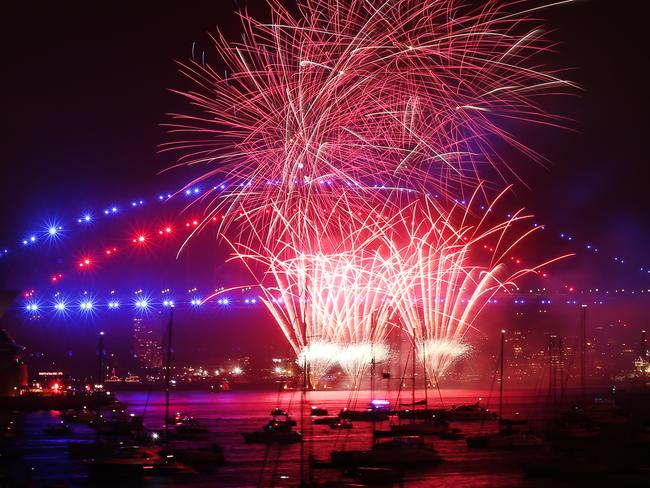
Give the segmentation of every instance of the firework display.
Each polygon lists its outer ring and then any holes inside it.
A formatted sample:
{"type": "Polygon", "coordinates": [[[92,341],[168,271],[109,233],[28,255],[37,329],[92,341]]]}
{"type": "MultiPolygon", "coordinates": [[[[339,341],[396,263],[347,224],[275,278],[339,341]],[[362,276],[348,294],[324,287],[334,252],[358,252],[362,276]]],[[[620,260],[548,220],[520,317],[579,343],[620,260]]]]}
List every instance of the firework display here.
{"type": "Polygon", "coordinates": [[[550,263],[546,262],[533,267],[514,266],[507,256],[532,233],[540,229],[520,225],[531,217],[519,211],[504,221],[490,222],[491,207],[479,218],[472,218],[471,205],[454,207],[448,215],[443,215],[429,199],[422,199],[406,207],[400,214],[399,225],[390,228],[396,242],[406,241],[401,247],[391,242],[394,274],[394,302],[402,327],[410,335],[419,358],[425,366],[430,378],[435,379],[443,375],[455,360],[469,351],[470,347],[465,338],[466,334],[474,325],[481,312],[498,292],[516,291],[519,278],[550,263]]]}
{"type": "Polygon", "coordinates": [[[551,48],[522,2],[490,2],[473,8],[460,2],[328,0],[299,2],[299,15],[293,15],[277,0],[271,0],[272,21],[266,24],[242,14],[243,41],[231,44],[221,35],[214,36],[214,46],[227,72],[193,61],[184,64],[181,72],[192,81],[192,89],[179,93],[200,110],[192,115],[175,114],[169,124],[174,138],[165,149],[180,151],[179,164],[212,164],[203,179],[219,173],[244,184],[212,199],[213,210],[247,208],[258,232],[266,225],[266,238],[272,240],[282,223],[277,220],[297,212],[320,212],[344,192],[361,207],[376,196],[378,183],[386,190],[410,189],[436,193],[452,199],[472,190],[481,179],[499,182],[517,177],[514,169],[493,149],[498,140],[537,160],[542,158],[515,138],[508,128],[515,121],[562,125],[563,118],[546,113],[538,103],[541,96],[565,92],[571,85],[554,70],[541,68],[536,56],[551,48]],[[269,206],[280,207],[282,212],[267,213],[269,206]]]}
{"type": "MultiPolygon", "coordinates": [[[[489,210],[479,219],[474,219],[471,211],[473,200],[466,206],[454,206],[448,214],[440,210],[436,202],[426,198],[417,198],[392,217],[386,217],[376,208],[365,218],[356,220],[355,228],[343,233],[339,221],[331,220],[321,228],[317,239],[311,241],[287,229],[283,237],[301,237],[290,241],[278,240],[273,247],[232,243],[236,259],[248,264],[263,293],[262,300],[282,330],[300,361],[309,362],[311,383],[315,386],[330,367],[337,365],[354,380],[362,375],[372,362],[388,358],[389,334],[402,329],[408,334],[431,378],[440,378],[455,360],[469,350],[464,335],[471,329],[480,313],[496,293],[515,291],[518,278],[548,264],[543,263],[536,267],[512,266],[508,258],[521,241],[540,228],[525,225],[530,217],[518,212],[507,220],[493,223],[489,210]]],[[[331,214],[337,215],[345,210],[341,206],[331,209],[331,214]]]]}
{"type": "Polygon", "coordinates": [[[206,221],[225,210],[220,229],[234,251],[235,258],[245,264],[261,286],[261,298],[299,358],[310,369],[313,384],[336,363],[351,377],[362,375],[372,358],[387,357],[387,340],[393,330],[406,332],[431,377],[440,377],[456,359],[470,350],[465,336],[495,292],[516,289],[516,280],[536,267],[510,269],[504,259],[532,230],[518,231],[521,212],[502,222],[490,223],[489,211],[479,215],[469,208],[480,195],[488,208],[503,184],[517,178],[516,168],[495,147],[507,146],[539,163],[543,159],[512,134],[514,121],[561,126],[566,120],[544,110],[539,102],[543,95],[563,93],[574,86],[540,63],[538,57],[552,47],[529,14],[543,7],[523,2],[488,2],[477,7],[453,1],[304,0],[295,16],[277,0],[270,0],[272,22],[264,23],[242,14],[243,41],[231,44],[220,34],[212,40],[227,71],[222,75],[211,66],[191,61],[183,65],[182,73],[193,81],[193,89],[179,93],[199,110],[195,115],[175,114],[169,125],[174,138],[165,149],[182,151],[179,164],[211,164],[209,171],[189,185],[218,174],[230,181],[244,181],[230,191],[202,197],[208,208],[206,221]],[[236,238],[225,233],[236,223],[236,238]],[[488,245],[490,254],[478,253],[488,245]]]}

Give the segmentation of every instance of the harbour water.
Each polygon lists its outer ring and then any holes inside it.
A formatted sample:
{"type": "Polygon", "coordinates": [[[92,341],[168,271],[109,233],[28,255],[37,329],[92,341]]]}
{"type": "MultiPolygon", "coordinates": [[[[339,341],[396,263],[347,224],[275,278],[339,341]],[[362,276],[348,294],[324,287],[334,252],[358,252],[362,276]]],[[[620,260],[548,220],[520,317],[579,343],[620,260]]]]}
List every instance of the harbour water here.
{"type": "MultiPolygon", "coordinates": [[[[199,419],[209,427],[210,434],[189,444],[196,445],[217,443],[223,446],[226,462],[212,472],[173,478],[159,477],[118,482],[120,486],[187,486],[200,487],[297,486],[300,478],[300,444],[279,445],[245,444],[241,432],[257,430],[268,420],[270,411],[277,406],[287,410],[300,426],[301,392],[237,391],[222,393],[173,391],[171,412],[181,411],[199,419]]],[[[66,438],[44,434],[47,425],[59,421],[59,411],[17,414],[3,413],[4,421],[9,414],[20,432],[15,438],[2,440],[0,468],[4,471],[1,486],[117,486],[114,481],[93,478],[83,463],[68,456],[68,442],[91,442],[95,437],[95,431],[85,425],[73,424],[74,433],[66,438]]],[[[435,467],[424,467],[407,471],[403,486],[478,487],[549,486],[549,481],[526,479],[521,464],[539,456],[539,450],[508,451],[468,449],[464,440],[443,440],[431,437],[431,441],[445,462],[435,467]]],[[[328,461],[332,449],[362,449],[371,446],[372,423],[355,421],[351,430],[332,430],[328,425],[313,425],[307,413],[310,404],[326,408],[334,415],[343,407],[364,408],[369,398],[368,392],[359,392],[355,404],[349,406],[350,394],[346,391],[317,391],[308,393],[308,403],[305,407],[305,458],[312,457],[318,461],[328,461]]],[[[127,404],[130,412],[144,416],[145,427],[162,430],[165,409],[164,392],[120,392],[117,397],[127,404]]],[[[544,418],[544,396],[532,390],[508,391],[504,399],[504,417],[534,418],[541,423],[544,418]]],[[[483,404],[496,408],[498,399],[488,391],[470,390],[449,390],[429,400],[432,407],[450,407],[456,404],[476,402],[480,397],[483,404]]],[[[496,431],[497,421],[485,422],[456,422],[452,425],[467,434],[496,431]]],[[[330,468],[307,469],[306,475],[321,483],[341,481],[341,470],[330,468]]],[[[561,482],[553,480],[553,486],[576,486],[573,481],[561,482]]],[[[375,398],[388,398],[395,406],[395,398],[376,393],[375,398]]],[[[410,398],[402,398],[401,402],[409,402],[410,398]]]]}

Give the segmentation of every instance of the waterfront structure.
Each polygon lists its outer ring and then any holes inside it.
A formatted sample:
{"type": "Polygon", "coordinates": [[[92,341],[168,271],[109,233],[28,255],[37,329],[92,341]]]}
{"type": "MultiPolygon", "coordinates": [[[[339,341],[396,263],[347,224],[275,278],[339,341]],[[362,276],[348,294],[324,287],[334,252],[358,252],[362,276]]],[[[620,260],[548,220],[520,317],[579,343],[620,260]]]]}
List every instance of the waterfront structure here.
{"type": "Polygon", "coordinates": [[[28,387],[28,381],[27,366],[23,363],[21,355],[24,348],[16,344],[7,333],[4,329],[0,329],[0,396],[15,396],[24,388],[28,387]]]}

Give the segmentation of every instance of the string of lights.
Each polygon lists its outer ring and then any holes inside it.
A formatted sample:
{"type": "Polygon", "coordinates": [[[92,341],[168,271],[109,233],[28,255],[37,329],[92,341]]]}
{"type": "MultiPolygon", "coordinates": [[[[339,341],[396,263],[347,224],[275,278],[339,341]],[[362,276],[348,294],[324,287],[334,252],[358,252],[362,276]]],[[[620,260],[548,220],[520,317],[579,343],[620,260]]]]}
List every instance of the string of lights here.
{"type": "MultiPolygon", "coordinates": [[[[138,209],[144,206],[150,201],[165,202],[182,200],[186,205],[189,198],[190,205],[211,192],[223,193],[233,184],[222,182],[206,190],[198,186],[189,187],[172,193],[159,193],[156,198],[131,200],[127,206],[110,205],[104,208],[102,212],[81,212],[77,218],[68,222],[46,221],[39,231],[29,233],[22,241],[23,248],[34,248],[47,241],[62,241],[62,237],[80,228],[86,228],[100,222],[102,218],[109,219],[118,214],[123,215],[128,214],[123,209],[138,209]]],[[[157,238],[164,239],[169,242],[178,243],[179,239],[169,237],[176,236],[184,238],[198,227],[206,224],[204,217],[198,216],[183,219],[177,212],[176,217],[167,218],[168,224],[144,230],[133,235],[114,240],[128,243],[126,250],[138,249],[146,246],[157,238]]],[[[112,259],[126,248],[113,245],[79,255],[70,262],[67,271],[59,269],[49,275],[48,281],[55,285],[61,282],[68,272],[75,271],[84,272],[93,268],[103,260],[112,259]]],[[[650,274],[650,268],[643,266],[633,267],[630,260],[619,255],[605,255],[597,245],[581,242],[571,233],[561,232],[556,235],[561,242],[571,245],[576,251],[592,256],[601,256],[613,264],[644,275],[650,274]]],[[[576,294],[617,295],[626,294],[635,295],[648,293],[648,289],[631,286],[609,289],[597,286],[581,290],[565,284],[561,293],[576,294]]],[[[211,215],[207,221],[218,224],[226,215],[211,215]]],[[[387,189],[385,185],[374,182],[371,186],[379,191],[387,189]]],[[[0,252],[0,257],[7,256],[11,251],[7,247],[0,252]]],[[[520,264],[520,258],[511,255],[512,264],[520,264]]],[[[243,181],[233,185],[238,188],[250,184],[243,181]]],[[[456,205],[466,205],[465,200],[455,200],[456,205]]],[[[565,299],[567,303],[580,303],[580,300],[565,299]]],[[[543,278],[549,276],[545,270],[538,275],[543,278]]],[[[532,223],[535,227],[540,226],[543,231],[547,228],[537,223],[532,223]]],[[[400,191],[412,192],[413,190],[400,187],[400,191]]],[[[481,204],[480,211],[490,210],[481,204]]],[[[548,292],[544,289],[537,289],[536,293],[548,292]]],[[[277,182],[267,181],[271,186],[277,182]]],[[[491,250],[485,245],[486,251],[491,250]]],[[[322,184],[332,184],[326,181],[322,184]]]]}
{"type": "MultiPolygon", "coordinates": [[[[155,299],[155,294],[139,290],[133,293],[124,293],[110,292],[107,297],[101,298],[99,293],[89,292],[71,293],[65,294],[58,292],[47,298],[38,298],[32,289],[23,294],[24,300],[21,308],[31,318],[52,315],[68,319],[72,314],[91,315],[122,310],[130,310],[136,313],[153,313],[171,307],[183,309],[220,309],[259,306],[261,302],[256,294],[249,292],[237,297],[232,293],[224,293],[210,300],[205,300],[201,297],[215,293],[209,290],[200,295],[195,288],[182,298],[173,297],[169,293],[163,293],[155,299]]],[[[533,290],[524,292],[520,291],[514,294],[499,293],[495,298],[488,300],[488,305],[511,305],[519,307],[532,306],[541,313],[548,312],[553,307],[563,306],[604,305],[625,291],[580,293],[574,296],[569,296],[556,292],[543,292],[533,290]]],[[[650,289],[627,290],[627,293],[646,294],[650,295],[650,289]]],[[[282,299],[277,297],[276,302],[281,303],[282,299]]],[[[460,299],[461,304],[467,299],[460,299]]]]}

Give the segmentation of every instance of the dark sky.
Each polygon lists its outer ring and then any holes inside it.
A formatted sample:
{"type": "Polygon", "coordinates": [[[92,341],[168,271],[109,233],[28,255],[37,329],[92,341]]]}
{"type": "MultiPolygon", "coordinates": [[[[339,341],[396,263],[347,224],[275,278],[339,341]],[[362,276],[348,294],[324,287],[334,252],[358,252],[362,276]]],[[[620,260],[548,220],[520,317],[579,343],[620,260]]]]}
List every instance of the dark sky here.
{"type": "MultiPolygon", "coordinates": [[[[0,240],[13,245],[32,221],[46,212],[79,208],[164,187],[171,177],[183,182],[186,174],[153,177],[171,161],[157,154],[156,146],[165,139],[160,125],[166,112],[185,106],[166,89],[184,86],[173,61],[187,59],[196,40],[196,54],[206,49],[208,61],[214,61],[206,34],[218,25],[230,36],[239,36],[233,0],[178,2],[13,2],[4,8],[0,47],[4,75],[0,78],[2,161],[0,240]]],[[[648,109],[647,78],[643,75],[648,45],[643,16],[635,2],[585,0],[545,11],[541,14],[560,42],[554,65],[574,68],[570,76],[584,87],[577,100],[567,100],[560,109],[576,117],[578,133],[545,132],[529,142],[554,162],[550,171],[536,171],[530,179],[532,190],[518,193],[522,201],[548,221],[576,227],[594,236],[623,232],[635,242],[650,237],[650,226],[645,222],[650,206],[646,193],[648,171],[644,151],[648,109]]],[[[262,1],[248,0],[248,7],[254,12],[266,12],[262,1]]]]}
{"type": "MultiPolygon", "coordinates": [[[[206,34],[218,25],[231,39],[240,35],[233,1],[227,0],[179,2],[14,2],[3,6],[0,45],[3,74],[0,78],[2,177],[0,181],[0,245],[14,246],[44,215],[55,216],[142,194],[147,195],[181,184],[189,176],[182,172],[155,176],[172,161],[157,153],[157,145],[165,140],[161,126],[167,112],[186,109],[184,103],[166,89],[188,86],[178,74],[174,60],[186,60],[195,41],[197,54],[205,49],[208,63],[215,60],[206,34]]],[[[552,228],[570,232],[643,262],[650,234],[647,157],[644,150],[647,143],[648,85],[645,72],[648,51],[647,20],[636,1],[585,0],[543,11],[540,15],[560,43],[553,65],[572,68],[568,76],[584,88],[576,97],[559,102],[556,108],[576,118],[576,132],[530,131],[526,140],[554,163],[548,170],[530,169],[530,189],[518,189],[517,198],[552,228]]],[[[255,14],[267,12],[262,1],[248,0],[249,9],[255,14]]],[[[5,271],[6,284],[12,285],[5,271]]]]}

